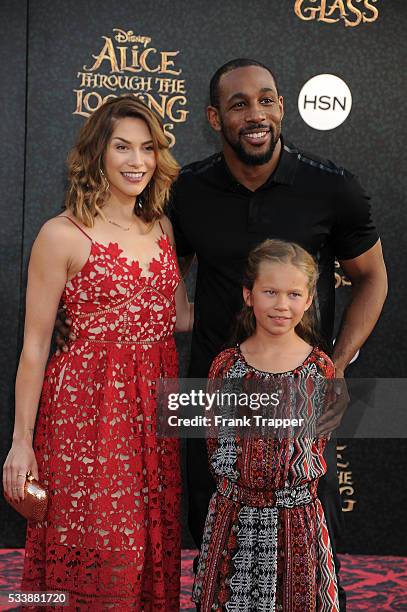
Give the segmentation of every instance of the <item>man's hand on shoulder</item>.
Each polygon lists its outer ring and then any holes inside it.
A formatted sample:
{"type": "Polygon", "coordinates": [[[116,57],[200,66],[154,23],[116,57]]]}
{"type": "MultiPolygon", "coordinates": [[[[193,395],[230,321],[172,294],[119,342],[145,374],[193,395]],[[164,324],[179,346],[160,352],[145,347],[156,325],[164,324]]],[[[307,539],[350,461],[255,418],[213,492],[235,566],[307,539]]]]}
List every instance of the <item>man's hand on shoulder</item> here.
{"type": "Polygon", "coordinates": [[[349,395],[344,377],[344,372],[340,370],[336,370],[335,379],[328,380],[328,384],[331,385],[332,393],[330,395],[332,399],[326,410],[318,421],[317,428],[317,435],[320,437],[330,436],[340,425],[350,401],[349,395]]]}
{"type": "Polygon", "coordinates": [[[72,320],[66,316],[66,312],[63,308],[59,308],[57,314],[57,318],[55,322],[55,339],[57,346],[56,355],[60,355],[61,351],[68,352],[68,339],[72,340],[72,341],[76,340],[76,336],[71,331],[72,320]]]}

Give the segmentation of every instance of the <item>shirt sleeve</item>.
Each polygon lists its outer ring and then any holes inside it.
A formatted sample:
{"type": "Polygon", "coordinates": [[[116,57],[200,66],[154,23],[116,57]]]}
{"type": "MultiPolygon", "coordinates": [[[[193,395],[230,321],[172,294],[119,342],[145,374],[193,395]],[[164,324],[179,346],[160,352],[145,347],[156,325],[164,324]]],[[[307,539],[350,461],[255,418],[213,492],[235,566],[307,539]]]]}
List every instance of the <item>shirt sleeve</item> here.
{"type": "Polygon", "coordinates": [[[333,243],[335,256],[340,260],[352,259],[362,254],[371,248],[376,242],[380,238],[372,219],[371,211],[370,198],[363,189],[356,177],[344,170],[344,189],[340,189],[336,199],[336,209],[335,222],[332,233],[333,243]]]}
{"type": "Polygon", "coordinates": [[[178,184],[177,180],[172,187],[169,201],[167,205],[166,213],[171,221],[173,227],[176,250],[178,257],[186,257],[195,253],[194,249],[191,245],[182,224],[182,215],[180,211],[181,203],[182,203],[178,184]]]}

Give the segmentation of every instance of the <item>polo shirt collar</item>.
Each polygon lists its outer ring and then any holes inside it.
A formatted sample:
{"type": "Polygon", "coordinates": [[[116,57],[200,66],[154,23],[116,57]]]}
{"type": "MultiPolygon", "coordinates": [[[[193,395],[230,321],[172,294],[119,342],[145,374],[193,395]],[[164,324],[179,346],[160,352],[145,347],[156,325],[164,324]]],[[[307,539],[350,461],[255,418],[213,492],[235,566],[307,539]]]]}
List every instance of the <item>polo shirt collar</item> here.
{"type": "Polygon", "coordinates": [[[284,141],[283,137],[281,136],[282,147],[279,161],[275,170],[266,182],[267,185],[270,182],[278,183],[287,185],[291,185],[293,183],[298,165],[299,160],[297,148],[289,143],[284,141]]]}
{"type": "MultiPolygon", "coordinates": [[[[259,188],[260,190],[267,187],[274,183],[280,184],[291,185],[294,180],[299,160],[298,155],[298,151],[294,146],[287,142],[286,143],[281,135],[280,138],[282,144],[280,157],[276,168],[263,185],[259,188]]],[[[219,182],[227,188],[235,188],[238,184],[236,179],[232,174],[228,166],[222,153],[219,153],[217,160],[216,177],[218,184],[219,182]]]]}

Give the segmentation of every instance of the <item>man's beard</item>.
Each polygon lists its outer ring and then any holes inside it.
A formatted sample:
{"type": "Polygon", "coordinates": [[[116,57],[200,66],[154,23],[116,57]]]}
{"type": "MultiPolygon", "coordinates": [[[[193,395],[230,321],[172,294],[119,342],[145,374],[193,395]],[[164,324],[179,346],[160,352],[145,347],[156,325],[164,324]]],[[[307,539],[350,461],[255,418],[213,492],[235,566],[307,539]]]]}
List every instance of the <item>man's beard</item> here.
{"type": "MultiPolygon", "coordinates": [[[[268,128],[270,135],[270,143],[268,148],[266,151],[259,154],[251,154],[246,151],[241,143],[240,138],[236,141],[233,141],[230,137],[221,119],[222,134],[225,140],[233,150],[241,162],[247,165],[253,166],[262,165],[268,163],[272,157],[275,148],[280,136],[280,130],[275,134],[269,126],[268,128]]],[[[261,129],[265,127],[264,125],[253,125],[250,129],[261,129]]]]}

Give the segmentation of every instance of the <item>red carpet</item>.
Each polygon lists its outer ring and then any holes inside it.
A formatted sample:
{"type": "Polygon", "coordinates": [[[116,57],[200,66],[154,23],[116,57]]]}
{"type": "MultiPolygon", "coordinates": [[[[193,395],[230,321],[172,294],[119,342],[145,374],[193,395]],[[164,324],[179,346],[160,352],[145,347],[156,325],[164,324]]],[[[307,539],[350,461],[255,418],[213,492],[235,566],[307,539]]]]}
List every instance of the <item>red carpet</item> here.
{"type": "MultiPolygon", "coordinates": [[[[407,611],[407,558],[397,557],[382,557],[358,555],[341,555],[342,569],[342,581],[346,590],[348,599],[348,612],[363,610],[370,612],[376,612],[407,611]]],[[[18,589],[22,569],[23,551],[19,550],[6,549],[0,551],[0,591],[5,590],[18,589]]],[[[181,610],[195,610],[191,603],[190,595],[193,579],[192,562],[195,552],[191,550],[183,550],[182,557],[181,610]]],[[[18,609],[0,604],[0,610],[7,610],[18,609]]]]}

